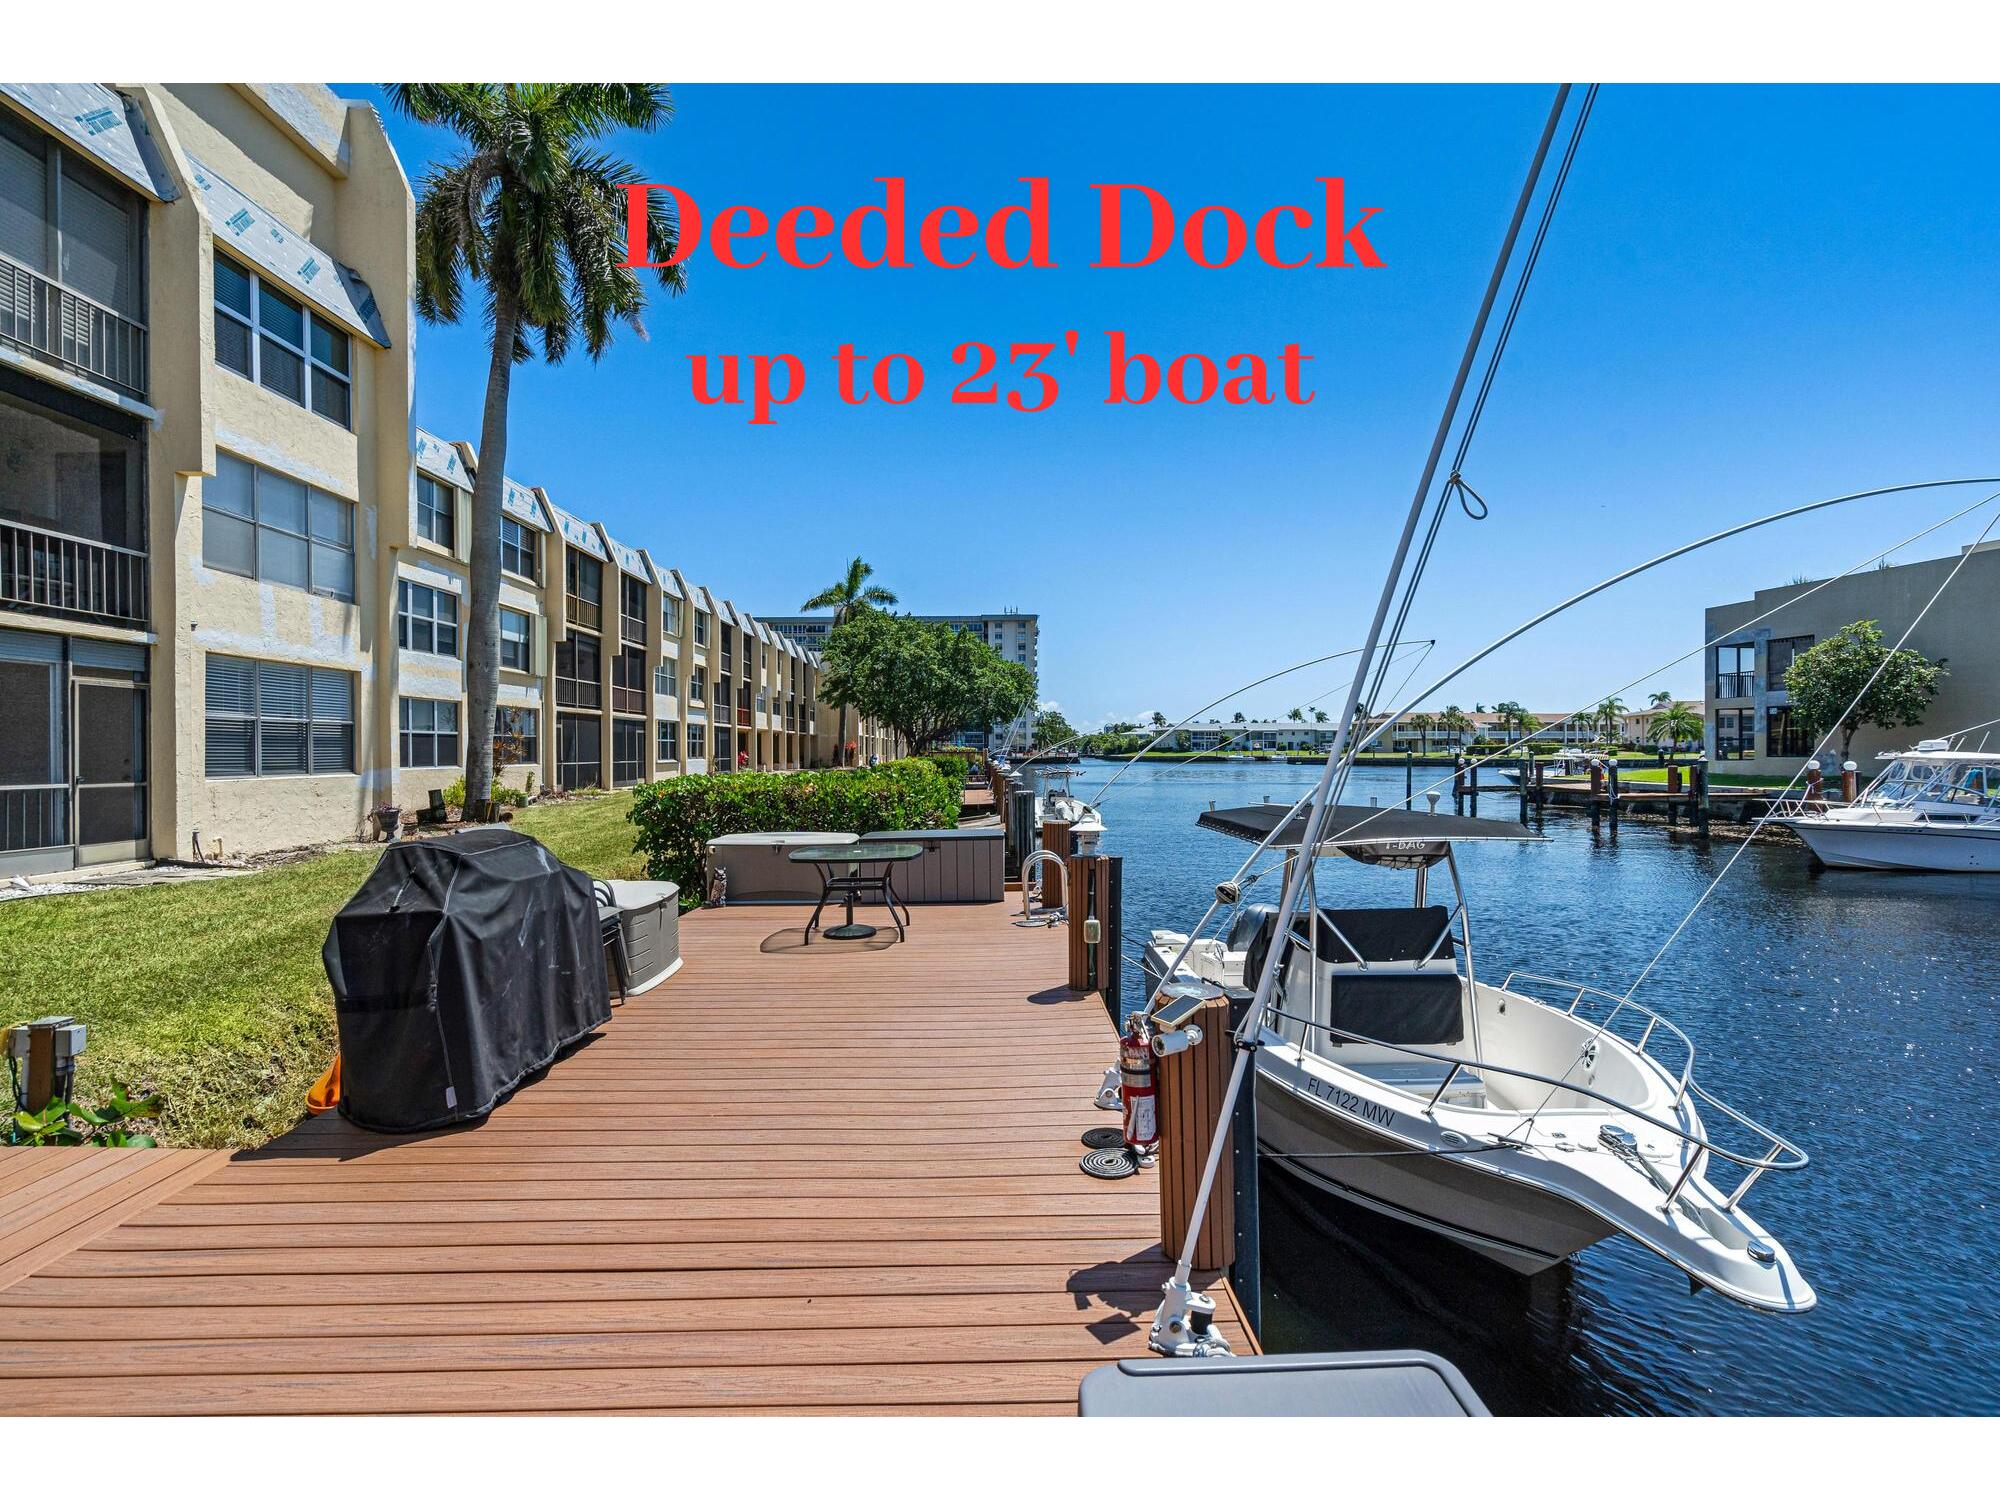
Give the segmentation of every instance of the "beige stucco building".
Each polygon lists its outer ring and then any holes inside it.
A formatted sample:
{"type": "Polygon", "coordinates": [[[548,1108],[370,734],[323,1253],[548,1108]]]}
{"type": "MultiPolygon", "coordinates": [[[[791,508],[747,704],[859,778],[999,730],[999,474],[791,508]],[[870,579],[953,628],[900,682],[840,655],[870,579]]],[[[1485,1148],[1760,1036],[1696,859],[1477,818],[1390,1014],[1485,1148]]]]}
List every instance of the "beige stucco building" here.
{"type": "MultiPolygon", "coordinates": [[[[1883,632],[1885,646],[1894,645],[1915,622],[1907,647],[1948,668],[1922,725],[1886,730],[1871,726],[1859,730],[1850,751],[1865,781],[1877,769],[1876,756],[1910,747],[1918,738],[1947,734],[2000,717],[2000,654],[1994,650],[1995,601],[2000,598],[2000,541],[1946,557],[1866,570],[1822,583],[1807,581],[1757,591],[1750,600],[1711,606],[1704,613],[1708,707],[1708,755],[1734,772],[1787,776],[1798,770],[1817,742],[1793,713],[1784,675],[1795,656],[1858,620],[1873,620],[1883,632]]],[[[1837,736],[1824,757],[1829,762],[1840,753],[1837,736]]]]}
{"type": "MultiPolygon", "coordinates": [[[[0,874],[58,870],[118,859],[245,853],[356,836],[380,803],[417,807],[458,776],[463,757],[464,649],[474,451],[413,428],[414,208],[410,187],[373,108],[316,85],[73,85],[0,85],[0,704],[0,874]]],[[[508,484],[500,726],[514,784],[615,786],[686,769],[809,766],[834,759],[830,716],[817,714],[817,660],[639,550],[564,512],[545,492],[508,484]]],[[[857,753],[887,755],[891,746],[871,726],[857,753]]]]}

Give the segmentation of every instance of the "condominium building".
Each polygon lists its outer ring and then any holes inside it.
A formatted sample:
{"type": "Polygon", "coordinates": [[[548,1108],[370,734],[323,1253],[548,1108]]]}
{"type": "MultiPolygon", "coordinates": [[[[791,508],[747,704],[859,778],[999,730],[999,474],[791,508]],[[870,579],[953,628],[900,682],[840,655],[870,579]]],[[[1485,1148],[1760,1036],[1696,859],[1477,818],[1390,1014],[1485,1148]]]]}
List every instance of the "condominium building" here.
{"type": "Polygon", "coordinates": [[[1907,747],[1922,736],[1947,734],[2000,716],[2000,652],[1994,651],[1993,601],[2000,596],[2000,542],[1991,542],[1956,555],[1863,571],[1819,584],[1806,580],[1758,591],[1748,600],[1712,606],[1704,611],[1708,705],[1707,754],[1745,774],[1790,775],[1813,752],[1815,739],[1793,710],[1784,679],[1794,657],[1860,619],[1874,621],[1883,633],[1885,646],[1895,644],[1913,624],[1906,647],[1948,667],[1923,724],[1888,730],[1864,726],[1849,751],[1866,773],[1876,756],[1907,747]]]}
{"type": "MultiPolygon", "coordinates": [[[[464,642],[476,452],[413,429],[414,204],[407,180],[372,107],[313,85],[69,85],[0,85],[0,703],[0,874],[59,870],[120,859],[244,853],[356,836],[383,802],[414,808],[461,775],[465,705],[464,642]]],[[[510,481],[504,497],[499,750],[514,784],[615,786],[681,770],[824,765],[839,751],[830,715],[817,712],[817,659],[549,498],[510,481]]],[[[892,754],[889,736],[863,725],[858,755],[892,754]]]]}
{"type": "MultiPolygon", "coordinates": [[[[927,623],[939,623],[973,633],[1005,660],[1022,664],[1039,679],[1039,638],[1038,615],[1011,609],[992,614],[918,615],[911,617],[927,623]]],[[[954,744],[981,749],[1006,741],[1011,734],[1013,744],[1026,745],[1032,737],[1034,708],[1031,704],[1014,723],[962,730],[954,736],[954,744]]],[[[767,622],[777,633],[815,652],[823,649],[832,624],[831,615],[807,616],[774,617],[767,622]]]]}

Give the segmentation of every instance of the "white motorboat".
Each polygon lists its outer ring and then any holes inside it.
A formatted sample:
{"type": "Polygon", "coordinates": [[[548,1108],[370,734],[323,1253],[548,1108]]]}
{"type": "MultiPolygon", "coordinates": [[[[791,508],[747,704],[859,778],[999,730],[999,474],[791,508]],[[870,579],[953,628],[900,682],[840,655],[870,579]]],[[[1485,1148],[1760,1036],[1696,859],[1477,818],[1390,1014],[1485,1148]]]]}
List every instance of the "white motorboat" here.
{"type": "Polygon", "coordinates": [[[1069,824],[1079,852],[1094,852],[1105,826],[1097,809],[1090,803],[1075,795],[1070,786],[1070,780],[1078,771],[1073,767],[1037,767],[1043,788],[1036,801],[1036,827],[1053,820],[1069,824]]]}
{"type": "MultiPolygon", "coordinates": [[[[1636,1000],[1573,982],[1514,972],[1496,986],[1477,977],[1454,843],[1539,837],[1512,822],[1343,805],[1329,809],[1319,851],[1414,875],[1412,905],[1338,910],[1301,905],[1256,1054],[1259,1146],[1285,1171],[1317,1188],[1443,1235],[1511,1268],[1533,1274],[1612,1234],[1625,1234],[1725,1296],[1762,1311],[1805,1312],[1817,1297],[1781,1245],[1743,1207],[1745,1197],[1762,1173],[1803,1168],[1805,1153],[1706,1092],[1694,1078],[1694,1046],[1675,1025],[1636,1000]],[[1428,901],[1429,872],[1442,863],[1451,876],[1453,906],[1428,901]],[[1718,1159],[1732,1166],[1733,1185],[1712,1182],[1709,1169],[1718,1159]]],[[[1271,906],[1241,906],[1226,941],[1156,930],[1145,947],[1145,966],[1164,1000],[1195,986],[1254,987],[1279,940],[1271,906]]],[[[1201,825],[1257,843],[1287,818],[1269,846],[1296,860],[1303,816],[1270,804],[1202,814],[1201,825]]]]}
{"type": "Polygon", "coordinates": [[[1799,834],[1820,861],[1832,868],[1948,872],[2000,872],[2000,753],[1953,750],[1946,739],[1929,739],[1912,749],[1883,756],[1890,763],[1849,806],[1813,806],[1807,802],[1799,813],[1776,819],[1799,834]]]}

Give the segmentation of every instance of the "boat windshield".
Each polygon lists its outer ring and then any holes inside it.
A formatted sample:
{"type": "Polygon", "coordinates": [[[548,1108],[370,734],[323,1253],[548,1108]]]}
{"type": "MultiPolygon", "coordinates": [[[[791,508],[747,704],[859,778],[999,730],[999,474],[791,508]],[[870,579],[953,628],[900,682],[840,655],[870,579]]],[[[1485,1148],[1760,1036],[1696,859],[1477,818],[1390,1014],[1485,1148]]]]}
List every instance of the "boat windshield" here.
{"type": "Polygon", "coordinates": [[[1903,806],[1920,800],[1956,803],[1987,808],[2000,808],[2000,767],[1917,761],[1898,759],[1872,783],[1864,800],[1878,805],[1903,806]]]}

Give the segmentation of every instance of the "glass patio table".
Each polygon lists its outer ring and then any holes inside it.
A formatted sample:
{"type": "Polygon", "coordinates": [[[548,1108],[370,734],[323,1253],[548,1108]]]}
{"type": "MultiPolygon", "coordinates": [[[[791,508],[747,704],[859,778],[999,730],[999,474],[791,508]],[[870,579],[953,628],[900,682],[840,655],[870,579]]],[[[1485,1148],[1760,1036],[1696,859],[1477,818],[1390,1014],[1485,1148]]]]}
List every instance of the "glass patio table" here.
{"type": "Polygon", "coordinates": [[[804,933],[808,943],[830,897],[842,897],[845,904],[845,922],[822,930],[822,935],[831,940],[858,940],[876,936],[877,927],[856,921],[856,896],[878,896],[889,911],[900,941],[906,940],[909,913],[906,902],[898,912],[899,899],[891,881],[895,866],[919,858],[924,851],[919,844],[894,842],[807,846],[788,852],[790,862],[815,865],[822,879],[822,893],[804,933]]]}

